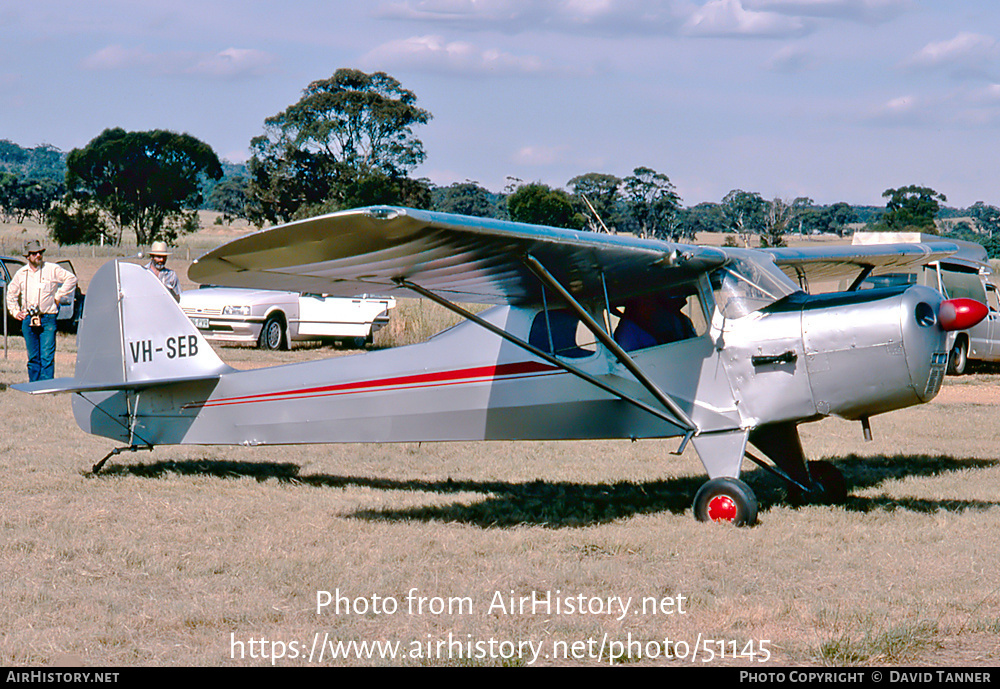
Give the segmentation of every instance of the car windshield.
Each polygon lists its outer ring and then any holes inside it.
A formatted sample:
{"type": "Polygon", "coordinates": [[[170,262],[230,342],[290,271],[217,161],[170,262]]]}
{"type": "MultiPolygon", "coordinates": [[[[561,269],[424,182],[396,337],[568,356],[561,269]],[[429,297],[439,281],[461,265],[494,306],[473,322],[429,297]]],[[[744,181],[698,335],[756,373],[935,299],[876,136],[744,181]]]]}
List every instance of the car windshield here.
{"type": "Polygon", "coordinates": [[[793,281],[787,276],[771,261],[737,257],[711,275],[718,310],[727,318],[739,318],[761,309],[793,293],[800,291],[793,281]]]}

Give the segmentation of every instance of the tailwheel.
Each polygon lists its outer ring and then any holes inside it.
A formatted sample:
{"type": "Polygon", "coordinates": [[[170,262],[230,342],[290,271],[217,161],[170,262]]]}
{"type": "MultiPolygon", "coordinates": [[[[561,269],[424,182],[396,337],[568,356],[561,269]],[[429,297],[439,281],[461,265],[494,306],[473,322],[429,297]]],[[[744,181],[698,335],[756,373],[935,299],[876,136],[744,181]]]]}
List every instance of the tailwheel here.
{"type": "Polygon", "coordinates": [[[700,521],[729,522],[737,526],[753,525],[757,520],[758,506],[755,494],[750,487],[738,479],[727,477],[722,477],[709,480],[697,492],[694,502],[694,515],[700,521]]]}
{"type": "Polygon", "coordinates": [[[832,505],[846,503],[847,495],[847,486],[842,472],[831,463],[826,461],[810,461],[807,466],[811,480],[811,485],[809,491],[804,491],[796,486],[792,486],[789,491],[789,501],[795,504],[819,504],[832,505]]]}

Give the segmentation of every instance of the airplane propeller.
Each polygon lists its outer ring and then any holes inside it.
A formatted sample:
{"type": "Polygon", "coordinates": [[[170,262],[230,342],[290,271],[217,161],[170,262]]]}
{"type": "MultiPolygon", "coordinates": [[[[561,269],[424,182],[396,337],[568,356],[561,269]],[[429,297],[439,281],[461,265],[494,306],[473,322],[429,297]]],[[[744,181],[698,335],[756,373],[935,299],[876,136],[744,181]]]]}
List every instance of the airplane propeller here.
{"type": "Polygon", "coordinates": [[[988,309],[986,305],[976,300],[968,298],[955,298],[943,301],[939,307],[938,318],[942,330],[949,331],[963,330],[972,327],[984,319],[988,313],[988,309]]]}

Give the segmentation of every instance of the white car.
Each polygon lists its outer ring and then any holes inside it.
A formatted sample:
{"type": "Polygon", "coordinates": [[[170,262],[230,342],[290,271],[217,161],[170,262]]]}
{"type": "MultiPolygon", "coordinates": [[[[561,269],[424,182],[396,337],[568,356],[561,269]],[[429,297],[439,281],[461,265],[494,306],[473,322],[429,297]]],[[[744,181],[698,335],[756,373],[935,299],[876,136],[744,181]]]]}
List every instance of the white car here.
{"type": "Polygon", "coordinates": [[[395,299],[391,297],[367,297],[347,298],[279,291],[216,287],[203,287],[181,293],[180,307],[207,339],[219,342],[254,344],[264,349],[288,349],[293,341],[320,340],[340,342],[360,348],[372,342],[373,333],[385,326],[389,320],[389,310],[395,307],[395,299]]]}

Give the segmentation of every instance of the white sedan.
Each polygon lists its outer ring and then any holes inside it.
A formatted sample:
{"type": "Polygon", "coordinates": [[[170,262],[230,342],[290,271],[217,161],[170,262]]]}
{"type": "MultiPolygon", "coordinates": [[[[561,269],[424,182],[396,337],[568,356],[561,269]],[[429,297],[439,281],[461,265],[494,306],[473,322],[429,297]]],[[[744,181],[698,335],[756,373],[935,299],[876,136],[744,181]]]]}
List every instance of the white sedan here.
{"type": "Polygon", "coordinates": [[[395,308],[395,299],[391,297],[367,297],[347,298],[279,291],[216,287],[204,287],[182,293],[180,307],[207,339],[219,342],[254,344],[264,349],[288,349],[292,341],[320,340],[341,342],[359,348],[371,343],[373,334],[389,322],[389,309],[395,308]]]}

